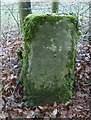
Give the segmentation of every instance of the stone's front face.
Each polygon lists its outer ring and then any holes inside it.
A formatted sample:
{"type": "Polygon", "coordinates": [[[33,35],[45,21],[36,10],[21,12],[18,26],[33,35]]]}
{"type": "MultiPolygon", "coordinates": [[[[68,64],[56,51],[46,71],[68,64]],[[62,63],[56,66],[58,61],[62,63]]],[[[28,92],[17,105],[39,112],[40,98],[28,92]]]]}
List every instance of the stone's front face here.
{"type": "Polygon", "coordinates": [[[66,65],[68,63],[69,59],[67,54],[71,47],[71,37],[69,33],[70,32],[65,30],[61,27],[62,25],[60,22],[58,25],[54,24],[53,26],[48,23],[44,23],[41,27],[41,28],[39,27],[38,31],[33,39],[32,43],[30,44],[32,47],[32,58],[28,61],[32,63],[29,66],[28,74],[30,74],[30,79],[35,85],[33,86],[37,89],[41,87],[42,86],[44,86],[44,88],[50,88],[54,86],[55,87],[59,86],[65,82],[65,81],[62,80],[63,76],[65,76],[68,72],[66,65]],[[57,86],[54,85],[55,81],[57,86]]]}
{"type": "Polygon", "coordinates": [[[25,40],[25,46],[27,46],[25,49],[25,53],[24,62],[23,64],[27,64],[27,68],[25,69],[25,65],[23,65],[22,71],[21,74],[21,78],[23,78],[24,72],[26,73],[25,76],[25,80],[23,80],[24,84],[27,98],[31,98],[31,102],[32,100],[34,104],[44,104],[56,102],[66,102],[71,97],[72,93],[72,86],[71,86],[73,82],[72,82],[71,78],[69,78],[68,79],[68,74],[70,74],[70,77],[73,75],[73,69],[71,72],[70,69],[74,68],[73,63],[74,62],[73,60],[74,58],[71,60],[68,53],[71,52],[75,52],[73,51],[72,50],[72,38],[71,34],[74,27],[74,25],[70,22],[67,20],[60,20],[62,21],[57,21],[52,24],[51,25],[49,21],[44,22],[43,24],[39,25],[37,31],[32,39],[32,41],[30,40],[32,42],[26,42],[25,40]],[[26,49],[30,49],[30,51],[27,55],[26,53],[26,49]],[[70,68],[66,66],[70,64],[71,62],[70,68]],[[72,29],[69,29],[69,25],[70,27],[72,29]]]}

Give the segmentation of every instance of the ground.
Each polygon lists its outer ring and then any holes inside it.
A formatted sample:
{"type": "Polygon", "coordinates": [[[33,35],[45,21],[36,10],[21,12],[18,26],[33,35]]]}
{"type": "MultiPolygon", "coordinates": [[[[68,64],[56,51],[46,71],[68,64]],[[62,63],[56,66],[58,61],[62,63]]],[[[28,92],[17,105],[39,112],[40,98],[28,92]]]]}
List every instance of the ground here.
{"type": "Polygon", "coordinates": [[[23,93],[23,87],[19,81],[18,76],[19,78],[19,74],[22,64],[22,63],[19,59],[16,54],[16,51],[22,47],[23,47],[23,44],[22,39],[19,38],[15,40],[8,41],[0,40],[1,44],[0,44],[2,48],[2,55],[0,51],[0,63],[2,60],[2,72],[1,70],[2,78],[2,100],[0,96],[0,118],[7,118],[5,117],[12,118],[39,118],[46,118],[50,117],[55,118],[70,118],[74,119],[79,118],[90,119],[91,113],[91,104],[90,106],[91,100],[91,95],[90,91],[91,87],[91,46],[87,41],[83,41],[80,45],[79,49],[77,49],[77,60],[75,70],[76,78],[74,87],[74,91],[75,91],[72,99],[66,103],[64,104],[57,104],[56,102],[52,105],[39,106],[35,106],[33,107],[29,105],[29,101],[25,99],[25,97],[23,93]],[[1,108],[2,106],[2,110],[1,112],[1,108]]]}

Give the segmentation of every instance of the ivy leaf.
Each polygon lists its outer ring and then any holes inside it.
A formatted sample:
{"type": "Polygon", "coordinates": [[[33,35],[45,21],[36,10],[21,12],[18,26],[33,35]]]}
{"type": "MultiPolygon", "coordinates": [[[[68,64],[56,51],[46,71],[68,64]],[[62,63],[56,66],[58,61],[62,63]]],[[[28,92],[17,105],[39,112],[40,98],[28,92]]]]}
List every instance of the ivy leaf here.
{"type": "Polygon", "coordinates": [[[25,101],[23,104],[24,107],[28,107],[33,106],[33,103],[28,101],[25,101]]]}

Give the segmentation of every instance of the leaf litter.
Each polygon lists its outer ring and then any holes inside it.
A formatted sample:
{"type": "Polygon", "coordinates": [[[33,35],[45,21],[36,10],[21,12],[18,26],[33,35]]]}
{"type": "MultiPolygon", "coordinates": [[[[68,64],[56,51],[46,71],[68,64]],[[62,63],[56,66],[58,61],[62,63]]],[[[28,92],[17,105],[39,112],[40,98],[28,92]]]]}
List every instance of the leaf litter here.
{"type": "Polygon", "coordinates": [[[42,118],[45,120],[45,119],[54,118],[61,118],[78,119],[76,118],[85,119],[90,119],[91,115],[91,104],[90,106],[91,100],[91,45],[86,41],[81,43],[81,45],[77,51],[77,58],[76,62],[75,71],[76,78],[74,86],[74,91],[75,91],[72,99],[66,103],[64,105],[63,103],[57,104],[56,101],[52,105],[48,104],[44,106],[32,106],[30,105],[30,101],[25,98],[22,84],[19,81],[19,75],[22,65],[22,63],[16,54],[17,50],[21,49],[22,48],[23,50],[23,46],[22,39],[19,38],[13,41],[3,42],[3,40],[0,41],[2,45],[2,56],[0,53],[0,61],[2,58],[2,98],[4,102],[2,109],[2,114],[0,114],[0,118],[12,118],[10,119],[17,118],[42,118]]]}

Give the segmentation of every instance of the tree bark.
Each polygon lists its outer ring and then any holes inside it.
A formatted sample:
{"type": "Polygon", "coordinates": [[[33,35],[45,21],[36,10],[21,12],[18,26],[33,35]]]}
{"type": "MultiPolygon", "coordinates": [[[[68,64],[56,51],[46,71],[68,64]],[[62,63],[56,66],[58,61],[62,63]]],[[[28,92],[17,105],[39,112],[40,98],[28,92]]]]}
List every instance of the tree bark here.
{"type": "Polygon", "coordinates": [[[0,1],[0,33],[1,31],[1,0],[0,1]]]}
{"type": "Polygon", "coordinates": [[[27,15],[31,13],[32,13],[31,6],[31,2],[21,2],[21,0],[19,0],[19,7],[20,19],[21,23],[27,15]]]}
{"type": "Polygon", "coordinates": [[[52,0],[52,13],[58,13],[59,7],[59,0],[53,1],[55,0],[52,0]]]}
{"type": "Polygon", "coordinates": [[[89,3],[89,44],[91,44],[91,0],[89,3]]]}

